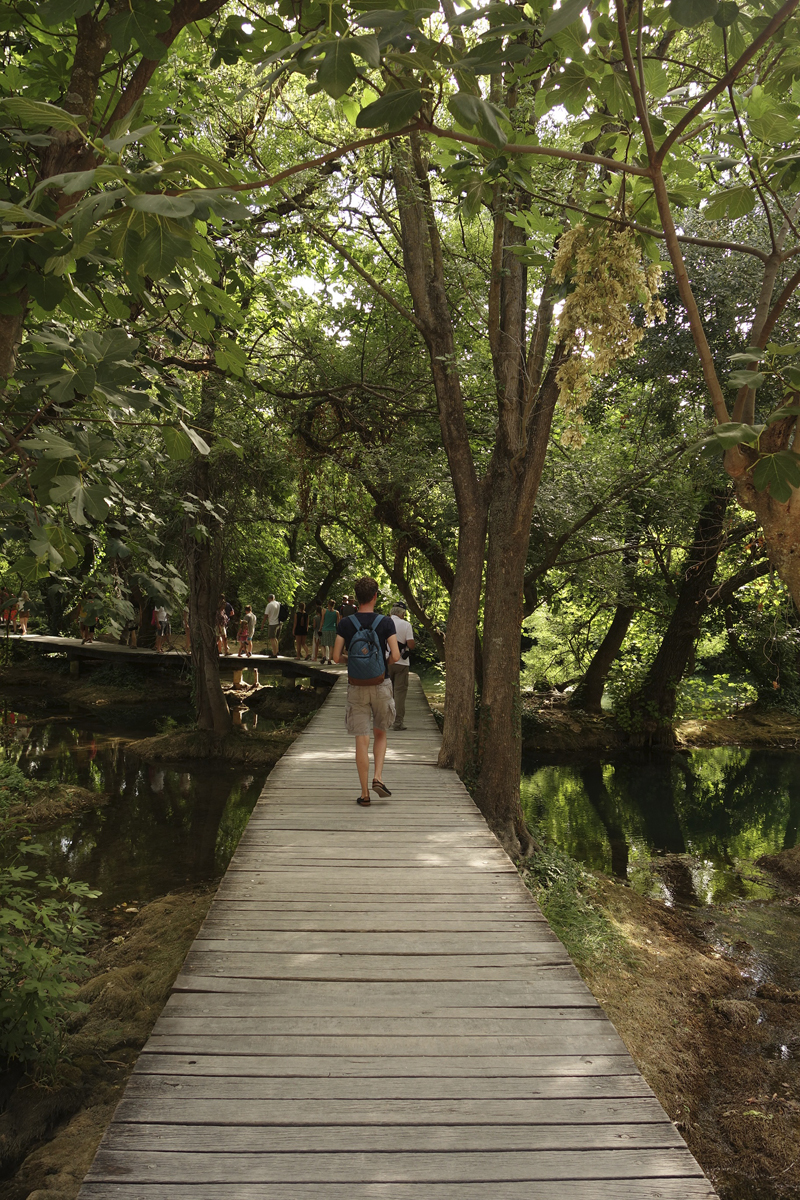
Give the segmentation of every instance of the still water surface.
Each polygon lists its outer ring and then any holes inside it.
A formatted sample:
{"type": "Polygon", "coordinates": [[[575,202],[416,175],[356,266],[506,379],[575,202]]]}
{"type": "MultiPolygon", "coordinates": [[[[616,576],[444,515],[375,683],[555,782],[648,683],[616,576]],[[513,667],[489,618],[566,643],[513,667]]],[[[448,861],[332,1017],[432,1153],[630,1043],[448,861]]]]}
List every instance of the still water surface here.
{"type": "Polygon", "coordinates": [[[796,898],[775,888],[775,879],[756,868],[754,860],[800,843],[800,756],[792,752],[721,747],[671,755],[632,755],[609,760],[544,757],[528,758],[523,766],[522,797],[526,815],[550,840],[586,866],[626,881],[636,890],[670,905],[694,908],[711,943],[737,960],[743,973],[757,983],[769,978],[791,988],[800,987],[800,906],[796,898]]]}
{"type": "Polygon", "coordinates": [[[24,719],[16,724],[16,739],[5,748],[5,755],[31,778],[75,784],[113,797],[109,803],[81,813],[35,836],[46,849],[46,858],[37,864],[39,871],[83,880],[103,892],[99,902],[104,908],[132,899],[143,903],[176,887],[212,879],[223,874],[261,791],[268,771],[212,764],[204,760],[163,764],[145,764],[126,747],[132,736],[146,736],[153,729],[122,733],[107,725],[101,729],[89,719],[26,725],[24,719]]]}

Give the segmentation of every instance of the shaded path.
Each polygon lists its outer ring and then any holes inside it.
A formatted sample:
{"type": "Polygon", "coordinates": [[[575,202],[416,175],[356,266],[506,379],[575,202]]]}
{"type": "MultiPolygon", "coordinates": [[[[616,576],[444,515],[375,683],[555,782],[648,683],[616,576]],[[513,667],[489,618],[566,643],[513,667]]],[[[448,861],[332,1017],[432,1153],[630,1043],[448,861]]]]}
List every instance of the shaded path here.
{"type": "Polygon", "coordinates": [[[417,680],[412,676],[404,733],[391,734],[384,778],[395,795],[360,811],[352,744],[343,727],[345,687],[341,681],[305,731],[273,770],[202,929],[139,1061],[80,1193],[81,1200],[432,1200],[705,1200],[715,1194],[454,773],[435,768],[439,734],[417,680]]]}

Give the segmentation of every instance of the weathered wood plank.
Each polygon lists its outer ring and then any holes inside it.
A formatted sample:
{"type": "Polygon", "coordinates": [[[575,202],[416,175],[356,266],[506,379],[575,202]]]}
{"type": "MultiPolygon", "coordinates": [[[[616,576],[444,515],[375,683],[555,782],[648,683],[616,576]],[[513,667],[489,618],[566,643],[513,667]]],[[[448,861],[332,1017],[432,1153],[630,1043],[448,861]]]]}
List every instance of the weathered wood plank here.
{"type": "Polygon", "coordinates": [[[444,1058],[379,1055],[375,1057],[354,1054],[348,1057],[327,1057],[294,1055],[282,1056],[203,1055],[195,1053],[190,1056],[151,1053],[146,1046],[136,1064],[136,1072],[196,1076],[206,1075],[239,1076],[295,1075],[305,1077],[324,1076],[357,1077],[405,1076],[412,1077],[471,1077],[480,1075],[497,1077],[574,1076],[620,1074],[636,1074],[636,1068],[628,1054],[564,1055],[537,1055],[473,1058],[469,1056],[450,1055],[444,1058]]]}
{"type": "Polygon", "coordinates": [[[127,1123],[115,1121],[105,1142],[106,1150],[152,1152],[153,1156],[177,1151],[199,1154],[213,1148],[224,1148],[225,1154],[336,1153],[406,1152],[412,1145],[414,1155],[448,1152],[580,1151],[611,1150],[624,1147],[626,1151],[678,1148],[686,1153],[686,1146],[672,1123],[665,1121],[634,1124],[608,1124],[490,1125],[476,1124],[467,1126],[443,1124],[431,1125],[302,1125],[294,1128],[283,1125],[206,1125],[163,1123],[127,1123]]]}
{"type": "Polygon", "coordinates": [[[208,1055],[287,1056],[291,1055],[327,1057],[370,1056],[396,1059],[406,1057],[444,1058],[463,1056],[475,1060],[476,1069],[480,1069],[480,1060],[512,1056],[624,1054],[624,1043],[612,1028],[601,1022],[589,1033],[567,1031],[559,1037],[550,1031],[537,1036],[421,1036],[403,1035],[361,1036],[300,1034],[280,1035],[264,1034],[194,1033],[187,1035],[154,1032],[142,1053],[186,1055],[208,1055]]]}
{"type": "Polygon", "coordinates": [[[538,953],[475,956],[463,955],[405,955],[388,959],[382,956],[321,954],[236,953],[232,947],[223,952],[204,950],[201,943],[196,943],[187,956],[182,975],[195,974],[264,978],[379,980],[459,980],[468,981],[491,978],[499,980],[529,978],[532,969],[571,967],[565,951],[556,948],[538,953]]]}
{"type": "Polygon", "coordinates": [[[550,1104],[558,1100],[600,1100],[604,1103],[623,1098],[650,1098],[657,1104],[649,1087],[638,1073],[589,1076],[444,1077],[371,1077],[321,1076],[315,1077],[247,1076],[193,1076],[136,1072],[129,1081],[124,1096],[146,1100],[151,1116],[160,1111],[168,1120],[174,1102],[218,1099],[226,1101],[355,1101],[377,1106],[380,1101],[390,1101],[389,1112],[405,1101],[424,1104],[430,1101],[500,1101],[504,1104],[520,1101],[525,1107],[541,1099],[550,1104]]]}
{"type": "Polygon", "coordinates": [[[102,1143],[87,1180],[117,1182],[123,1176],[132,1181],[194,1184],[219,1182],[234,1185],[249,1182],[426,1182],[483,1181],[489,1185],[498,1180],[648,1179],[701,1176],[700,1169],[685,1148],[593,1150],[590,1154],[579,1151],[547,1151],[392,1153],[250,1153],[200,1152],[156,1153],[106,1149],[102,1143]]]}
{"type": "MultiPolygon", "coordinates": [[[[152,1095],[137,1099],[127,1093],[116,1110],[115,1122],[148,1123],[158,1120],[172,1124],[260,1127],[270,1125],[296,1127],[298,1134],[308,1126],[329,1126],[333,1129],[346,1125],[411,1126],[472,1126],[553,1125],[557,1126],[663,1124],[666,1115],[654,1097],[637,1097],[623,1100],[595,1099],[500,1100],[438,1099],[391,1100],[343,1099],[339,1098],[259,1100],[238,1097],[234,1099],[170,1099],[170,1105],[154,1105],[152,1095]]],[[[416,1135],[406,1130],[409,1141],[416,1135]]]]}
{"type": "Polygon", "coordinates": [[[601,1029],[607,1034],[608,1024],[599,1008],[589,1016],[574,1017],[564,1032],[564,1015],[543,1016],[540,1012],[523,1018],[488,1018],[475,1013],[472,1018],[454,1017],[393,1017],[321,1015],[312,1017],[304,1013],[287,1016],[271,1016],[266,1026],[263,1017],[237,1016],[227,1010],[213,1015],[171,1015],[172,1010],[166,1008],[152,1032],[162,1037],[218,1036],[259,1037],[315,1036],[364,1038],[371,1037],[439,1037],[456,1038],[464,1036],[486,1038],[497,1036],[516,1039],[529,1035],[544,1038],[555,1036],[588,1036],[601,1029]]]}
{"type": "MultiPolygon", "coordinates": [[[[191,1200],[488,1200],[489,1194],[492,1200],[715,1200],[716,1194],[704,1178],[661,1178],[657,1180],[569,1180],[568,1188],[562,1180],[492,1181],[490,1194],[485,1183],[458,1182],[452,1183],[394,1181],[390,1183],[377,1182],[261,1184],[237,1184],[234,1198],[228,1185],[201,1182],[192,1184],[191,1200]]],[[[86,1183],[80,1194],[81,1200],[187,1200],[184,1184],[121,1183],[110,1181],[102,1184],[86,1183]]]]}
{"type": "Polygon", "coordinates": [[[482,935],[474,931],[435,933],[430,932],[404,933],[352,932],[272,931],[266,936],[250,930],[242,930],[234,927],[221,931],[205,926],[198,935],[197,948],[238,953],[257,953],[267,949],[272,953],[295,954],[361,954],[394,956],[421,955],[465,955],[536,954],[560,944],[553,933],[545,926],[524,935],[519,932],[494,932],[490,935],[482,935]]]}

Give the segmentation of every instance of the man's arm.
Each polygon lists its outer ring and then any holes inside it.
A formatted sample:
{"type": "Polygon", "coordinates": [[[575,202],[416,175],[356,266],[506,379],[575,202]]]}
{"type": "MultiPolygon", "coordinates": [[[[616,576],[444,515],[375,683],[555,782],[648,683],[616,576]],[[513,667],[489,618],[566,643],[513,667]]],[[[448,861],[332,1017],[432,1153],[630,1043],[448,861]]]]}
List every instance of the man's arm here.
{"type": "Polygon", "coordinates": [[[393,634],[387,638],[387,642],[390,652],[389,662],[394,663],[399,661],[401,657],[396,634],[393,634]]]}
{"type": "Polygon", "coordinates": [[[345,644],[344,639],[341,635],[337,635],[334,645],[332,657],[332,661],[337,665],[340,661],[341,654],[345,644]]]}
{"type": "Polygon", "coordinates": [[[406,640],[406,645],[409,651],[413,650],[415,645],[415,641],[412,637],[406,640]]]}

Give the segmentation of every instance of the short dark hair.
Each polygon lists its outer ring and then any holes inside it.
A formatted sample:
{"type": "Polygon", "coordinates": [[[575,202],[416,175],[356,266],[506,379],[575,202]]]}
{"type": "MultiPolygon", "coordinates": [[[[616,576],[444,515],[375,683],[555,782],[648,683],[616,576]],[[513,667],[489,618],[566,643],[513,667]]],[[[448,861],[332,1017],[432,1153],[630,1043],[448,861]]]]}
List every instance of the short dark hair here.
{"type": "Polygon", "coordinates": [[[376,580],[368,576],[364,576],[356,581],[354,585],[355,596],[361,606],[367,603],[378,594],[378,584],[376,580]]]}

